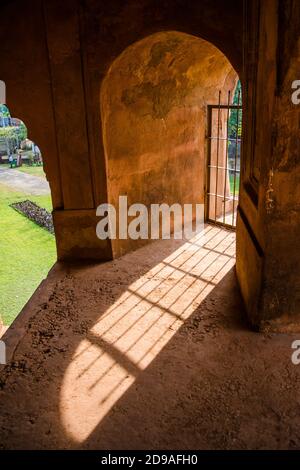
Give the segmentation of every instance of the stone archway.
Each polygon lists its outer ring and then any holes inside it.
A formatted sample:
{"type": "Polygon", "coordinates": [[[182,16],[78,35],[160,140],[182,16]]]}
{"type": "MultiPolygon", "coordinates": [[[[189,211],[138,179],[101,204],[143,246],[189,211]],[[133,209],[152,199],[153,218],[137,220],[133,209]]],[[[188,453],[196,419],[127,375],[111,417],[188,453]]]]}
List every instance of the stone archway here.
{"type": "MultiPolygon", "coordinates": [[[[144,204],[148,207],[152,204],[196,203],[204,205],[205,195],[207,105],[217,103],[219,90],[223,90],[225,98],[229,89],[232,93],[239,77],[228,60],[221,51],[209,42],[191,35],[174,31],[153,34],[129,46],[111,65],[102,84],[101,93],[101,108],[104,146],[107,172],[108,201],[117,208],[119,195],[128,195],[128,205],[138,202],[144,204]]],[[[142,240],[113,240],[113,255],[118,256],[138,246],[142,240]]]]}
{"type": "Polygon", "coordinates": [[[119,2],[113,5],[86,0],[80,7],[78,0],[71,0],[63,4],[57,0],[41,2],[37,0],[26,0],[27,7],[33,13],[29,16],[15,14],[16,3],[6,2],[1,3],[1,54],[0,75],[7,88],[8,104],[12,112],[26,122],[30,131],[43,150],[46,172],[52,195],[58,259],[92,259],[105,260],[113,258],[110,243],[101,243],[95,234],[96,218],[96,207],[107,200],[107,185],[104,152],[101,131],[101,119],[99,103],[99,88],[111,64],[125,49],[143,38],[161,31],[180,31],[210,41],[225,54],[241,76],[242,72],[242,2],[233,0],[224,8],[222,0],[204,0],[200,3],[169,0],[158,6],[156,0],[119,2]],[[14,33],[12,36],[10,18],[14,18],[14,33]]]}

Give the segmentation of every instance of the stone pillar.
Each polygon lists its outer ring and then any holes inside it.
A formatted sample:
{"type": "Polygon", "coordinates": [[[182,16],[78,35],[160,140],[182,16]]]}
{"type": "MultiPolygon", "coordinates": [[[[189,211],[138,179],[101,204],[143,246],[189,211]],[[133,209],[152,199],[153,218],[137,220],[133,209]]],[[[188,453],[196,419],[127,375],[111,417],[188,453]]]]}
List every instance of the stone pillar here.
{"type": "MultiPolygon", "coordinates": [[[[106,259],[111,259],[110,243],[101,241],[96,237],[96,208],[101,199],[106,201],[106,187],[102,185],[102,198],[99,194],[95,174],[101,170],[105,173],[104,164],[100,167],[96,165],[94,157],[93,133],[89,126],[90,122],[88,103],[90,99],[88,83],[88,72],[84,58],[84,49],[81,39],[80,16],[73,0],[67,0],[62,3],[57,0],[46,2],[44,10],[52,87],[53,101],[55,112],[56,133],[60,167],[60,174],[62,193],[63,207],[54,207],[54,221],[59,259],[77,258],[106,259]]],[[[95,133],[101,137],[101,127],[99,122],[99,127],[95,133]]],[[[102,150],[102,159],[104,163],[104,155],[102,150]]]]}

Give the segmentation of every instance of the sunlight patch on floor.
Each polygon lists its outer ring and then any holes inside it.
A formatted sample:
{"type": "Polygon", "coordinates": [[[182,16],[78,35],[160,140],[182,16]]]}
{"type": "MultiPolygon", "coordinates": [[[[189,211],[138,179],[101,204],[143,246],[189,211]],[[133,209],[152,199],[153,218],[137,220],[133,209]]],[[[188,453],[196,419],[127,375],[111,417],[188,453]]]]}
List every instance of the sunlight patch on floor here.
{"type": "MultiPolygon", "coordinates": [[[[133,383],[141,372],[152,362],[185,321],[235,264],[235,233],[216,226],[207,225],[205,230],[183,245],[132,284],[105,313],[82,340],[66,372],[62,387],[60,404],[62,421],[65,429],[75,442],[83,442],[91,433],[133,383]]],[[[161,241],[152,246],[157,250],[161,241]]]]}

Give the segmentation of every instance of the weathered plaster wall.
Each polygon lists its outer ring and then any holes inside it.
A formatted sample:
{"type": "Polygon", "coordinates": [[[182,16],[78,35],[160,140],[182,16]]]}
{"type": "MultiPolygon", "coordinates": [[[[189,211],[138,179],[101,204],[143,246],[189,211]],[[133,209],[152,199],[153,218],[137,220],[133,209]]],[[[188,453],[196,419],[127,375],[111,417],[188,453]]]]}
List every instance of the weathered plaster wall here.
{"type": "Polygon", "coordinates": [[[244,143],[252,139],[253,145],[244,148],[244,164],[248,163],[250,172],[244,165],[240,201],[240,214],[237,233],[237,270],[239,282],[246,304],[251,322],[259,327],[284,330],[291,328],[300,330],[300,190],[300,142],[299,138],[300,124],[300,106],[292,104],[291,97],[292,92],[291,85],[294,80],[300,79],[300,3],[292,0],[267,1],[256,2],[258,15],[256,22],[259,28],[259,43],[257,59],[257,77],[245,76],[255,92],[254,108],[249,91],[246,97],[246,109],[252,107],[255,113],[255,119],[244,128],[244,143]],[[251,176],[251,166],[258,166],[257,200],[251,196],[247,185],[251,176]]]}
{"type": "MultiPolygon", "coordinates": [[[[103,83],[101,94],[102,118],[107,169],[109,202],[117,208],[119,195],[128,195],[128,205],[139,202],[150,208],[151,204],[195,203],[204,204],[204,194],[206,159],[207,104],[217,104],[219,90],[223,91],[225,103],[227,90],[233,91],[237,81],[237,75],[226,57],[215,47],[206,41],[179,32],[166,32],[152,35],[126,49],[111,67],[103,83]]],[[[118,240],[113,243],[113,251],[116,256],[138,246],[138,242],[130,240],[118,240]]]]}
{"type": "Polygon", "coordinates": [[[267,320],[271,319],[273,328],[287,329],[291,328],[300,330],[300,105],[293,104],[291,98],[292,90],[291,85],[294,80],[300,80],[300,3],[292,0],[281,0],[279,4],[279,24],[277,53],[278,67],[276,97],[272,127],[273,145],[270,163],[272,174],[269,178],[267,188],[272,184],[270,195],[272,203],[266,213],[267,237],[265,271],[265,282],[262,302],[263,318],[267,320]]]}
{"type": "Polygon", "coordinates": [[[22,119],[28,128],[30,138],[34,140],[41,149],[43,153],[45,169],[50,184],[53,203],[54,208],[63,207],[63,197],[60,177],[59,158],[57,146],[55,118],[52,96],[51,79],[49,72],[49,62],[42,3],[40,0],[6,1],[0,2],[0,77],[6,84],[7,104],[13,116],[22,119]]]}

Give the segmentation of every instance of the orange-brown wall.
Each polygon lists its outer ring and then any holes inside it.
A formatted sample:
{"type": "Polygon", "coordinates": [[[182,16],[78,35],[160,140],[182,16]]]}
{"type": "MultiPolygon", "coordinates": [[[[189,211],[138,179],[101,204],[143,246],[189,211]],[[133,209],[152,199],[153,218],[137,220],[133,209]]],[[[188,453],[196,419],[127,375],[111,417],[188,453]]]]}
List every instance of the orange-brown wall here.
{"type": "MultiPolygon", "coordinates": [[[[128,204],[143,203],[148,207],[152,204],[193,203],[205,204],[204,189],[205,183],[206,159],[207,104],[217,104],[219,90],[223,91],[223,102],[226,103],[228,90],[233,91],[237,81],[237,75],[226,57],[214,46],[206,41],[186,34],[175,32],[162,32],[150,36],[127,48],[112,64],[102,85],[101,98],[102,120],[107,173],[108,200],[117,208],[119,195],[128,195],[128,204]]],[[[113,241],[113,251],[116,256],[138,246],[137,241],[125,240],[113,241]]]]}

